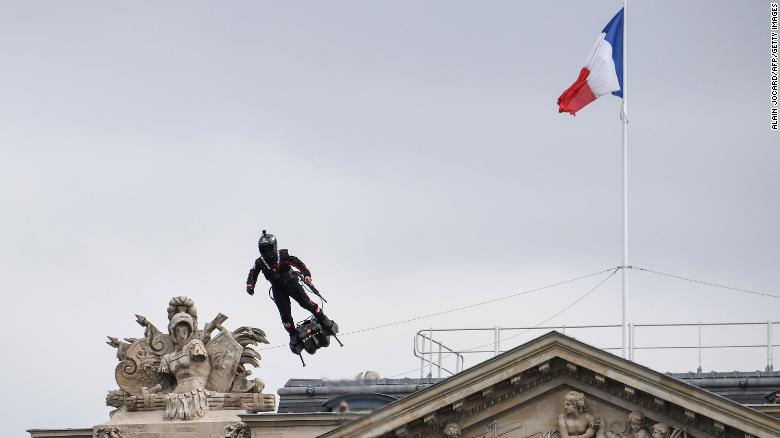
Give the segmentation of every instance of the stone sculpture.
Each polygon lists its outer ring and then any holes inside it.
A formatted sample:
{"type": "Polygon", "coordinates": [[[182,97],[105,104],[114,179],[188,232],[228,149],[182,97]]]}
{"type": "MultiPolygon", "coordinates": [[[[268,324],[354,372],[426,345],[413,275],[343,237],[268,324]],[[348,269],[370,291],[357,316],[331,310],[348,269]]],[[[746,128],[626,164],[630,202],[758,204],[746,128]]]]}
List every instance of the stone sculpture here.
{"type": "MultiPolygon", "coordinates": [[[[622,432],[615,432],[611,430],[606,432],[606,438],[650,438],[650,435],[644,427],[645,417],[640,411],[633,411],[628,414],[625,426],[622,432]]],[[[614,424],[622,424],[617,422],[614,424]]]]}
{"type": "Polygon", "coordinates": [[[183,419],[188,420],[201,417],[208,408],[206,388],[212,367],[208,353],[202,341],[194,337],[195,323],[193,317],[185,311],[173,314],[169,326],[169,332],[173,338],[175,346],[174,352],[164,355],[159,366],[159,372],[173,375],[176,383],[172,394],[167,396],[164,419],[183,419]]]}
{"type": "Polygon", "coordinates": [[[242,422],[238,422],[225,428],[224,438],[250,438],[251,434],[249,429],[246,424],[242,422]]]}
{"type": "Polygon", "coordinates": [[[462,438],[462,433],[460,425],[456,422],[451,422],[446,424],[444,428],[442,433],[445,438],[462,438]]]}
{"type": "Polygon", "coordinates": [[[657,423],[652,426],[651,433],[652,438],[670,438],[671,431],[669,426],[664,423],[657,423]]]}
{"type": "Polygon", "coordinates": [[[275,409],[275,397],[270,394],[260,394],[265,384],[259,379],[247,379],[251,372],[246,365],[259,366],[260,355],[251,347],[259,342],[268,343],[263,330],[251,327],[242,327],[230,333],[222,325],[228,317],[220,313],[202,329],[198,329],[197,309],[191,299],[181,296],[170,299],[168,310],[168,334],[163,333],[143,316],[136,315],[137,321],[145,330],[143,339],[127,338],[122,341],[110,336],[108,344],[117,349],[117,357],[120,361],[116,368],[115,377],[120,390],[108,392],[107,405],[130,411],[143,410],[163,410],[165,420],[194,420],[200,418],[210,409],[244,409],[254,411],[267,411],[275,409]],[[212,334],[216,329],[218,334],[212,339],[212,334]]]}
{"type": "Polygon", "coordinates": [[[564,397],[564,412],[560,414],[558,418],[559,432],[561,438],[594,438],[601,427],[601,420],[593,416],[586,407],[584,394],[576,391],[570,391],[564,397]]]}
{"type": "Polygon", "coordinates": [[[685,427],[677,428],[672,429],[669,425],[660,422],[653,425],[651,429],[651,438],[687,438],[688,436],[687,431],[685,427]]]}
{"type": "Polygon", "coordinates": [[[108,427],[98,427],[94,432],[94,438],[122,438],[121,431],[116,427],[110,426],[108,427]]]}

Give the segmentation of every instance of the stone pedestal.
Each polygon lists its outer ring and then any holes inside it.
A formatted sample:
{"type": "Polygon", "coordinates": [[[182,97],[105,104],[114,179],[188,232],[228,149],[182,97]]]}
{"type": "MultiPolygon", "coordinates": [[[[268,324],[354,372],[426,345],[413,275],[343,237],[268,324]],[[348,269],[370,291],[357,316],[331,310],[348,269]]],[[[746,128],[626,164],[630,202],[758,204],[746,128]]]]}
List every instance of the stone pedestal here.
{"type": "Polygon", "coordinates": [[[118,412],[113,415],[110,421],[93,427],[94,436],[110,438],[112,430],[122,438],[224,438],[231,435],[226,435],[226,428],[240,422],[239,414],[245,414],[247,411],[237,410],[219,410],[206,412],[204,417],[195,421],[177,421],[163,420],[163,411],[118,412]]]}

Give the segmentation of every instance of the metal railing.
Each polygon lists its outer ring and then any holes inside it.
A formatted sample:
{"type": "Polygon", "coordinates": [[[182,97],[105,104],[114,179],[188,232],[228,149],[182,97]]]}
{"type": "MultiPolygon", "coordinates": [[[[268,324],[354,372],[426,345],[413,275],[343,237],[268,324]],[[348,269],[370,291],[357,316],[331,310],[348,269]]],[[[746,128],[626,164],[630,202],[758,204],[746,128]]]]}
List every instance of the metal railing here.
{"type": "Polygon", "coordinates": [[[421,366],[420,370],[422,378],[427,364],[429,368],[429,373],[432,377],[433,366],[437,368],[437,377],[441,379],[443,371],[453,375],[463,370],[464,362],[464,356],[461,354],[452,350],[439,341],[434,340],[432,336],[433,329],[429,329],[426,336],[422,330],[418,331],[414,339],[414,355],[421,360],[421,366]],[[454,372],[448,369],[443,366],[443,359],[446,357],[454,357],[454,372]],[[428,352],[424,353],[425,343],[428,343],[428,352]],[[434,352],[433,344],[437,344],[437,351],[434,352]],[[418,341],[422,344],[422,348],[418,348],[418,341]]]}
{"type": "MultiPolygon", "coordinates": [[[[702,352],[706,350],[721,349],[766,349],[766,371],[774,371],[774,349],[780,345],[773,342],[773,330],[780,322],[774,321],[764,322],[683,323],[661,324],[628,324],[629,332],[628,359],[634,361],[636,350],[698,350],[698,372],[702,371],[702,352]],[[740,327],[743,326],[766,326],[766,336],[761,343],[704,344],[702,340],[702,329],[713,327],[740,327]],[[636,340],[637,331],[645,332],[655,328],[697,328],[697,343],[693,345],[637,345],[636,340]]],[[[575,325],[524,327],[458,328],[421,330],[416,333],[414,341],[414,355],[421,360],[420,376],[423,377],[427,367],[429,375],[433,377],[433,369],[436,368],[437,377],[442,377],[442,371],[451,375],[464,370],[464,354],[483,354],[490,353],[495,356],[504,352],[501,348],[502,343],[526,333],[537,331],[546,332],[556,330],[566,334],[566,330],[584,330],[609,329],[621,331],[622,327],[619,323],[605,325],[575,325]],[[452,333],[458,332],[488,332],[492,334],[493,341],[479,346],[460,350],[451,348],[443,344],[443,341],[434,339],[435,334],[452,333]],[[442,364],[454,361],[454,372],[442,364]],[[513,331],[517,333],[502,339],[501,333],[513,331]],[[489,351],[484,347],[492,347],[489,351]]],[[[621,346],[598,346],[605,351],[623,350],[621,346]]]]}

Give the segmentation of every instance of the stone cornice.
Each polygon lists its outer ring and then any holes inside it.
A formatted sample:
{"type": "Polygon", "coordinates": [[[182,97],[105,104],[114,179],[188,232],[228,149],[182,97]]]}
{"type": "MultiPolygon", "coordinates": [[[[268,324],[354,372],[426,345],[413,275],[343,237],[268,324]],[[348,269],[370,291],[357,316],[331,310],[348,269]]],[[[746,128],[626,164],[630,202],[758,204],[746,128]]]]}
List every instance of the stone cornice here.
{"type": "Polygon", "coordinates": [[[576,373],[578,368],[588,369],[594,376],[593,384],[616,382],[623,385],[628,397],[635,397],[631,393],[637,391],[661,402],[681,407],[686,418],[695,419],[696,415],[711,418],[718,418],[721,423],[758,437],[777,437],[780,433],[780,421],[733,402],[578,341],[558,333],[553,332],[527,343],[390,405],[380,410],[330,432],[322,437],[377,436],[392,432],[407,425],[412,418],[420,419],[461,402],[474,394],[491,393],[490,388],[502,382],[522,383],[524,375],[531,373],[540,375],[550,371],[550,362],[557,358],[566,362],[569,372],[576,373]]]}
{"type": "Polygon", "coordinates": [[[93,438],[93,428],[84,429],[30,429],[26,431],[30,434],[32,438],[64,437],[85,438],[93,438]]]}
{"type": "Polygon", "coordinates": [[[241,421],[251,428],[267,428],[271,427],[275,428],[300,427],[337,427],[365,416],[365,414],[349,412],[339,413],[281,413],[243,414],[239,415],[241,421]]]}
{"type": "Polygon", "coordinates": [[[780,404],[764,404],[760,405],[747,405],[753,409],[771,416],[776,418],[780,418],[780,404]]]}

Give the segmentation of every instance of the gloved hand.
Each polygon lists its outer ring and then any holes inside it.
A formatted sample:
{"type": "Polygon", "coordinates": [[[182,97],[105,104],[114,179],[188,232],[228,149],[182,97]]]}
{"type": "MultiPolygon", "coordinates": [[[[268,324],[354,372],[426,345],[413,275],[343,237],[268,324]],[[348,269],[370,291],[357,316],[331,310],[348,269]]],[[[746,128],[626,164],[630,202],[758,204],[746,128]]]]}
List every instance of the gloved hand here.
{"type": "Polygon", "coordinates": [[[254,286],[250,285],[247,285],[246,288],[246,290],[249,295],[253,295],[254,293],[254,286]]]}

